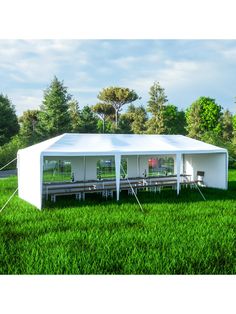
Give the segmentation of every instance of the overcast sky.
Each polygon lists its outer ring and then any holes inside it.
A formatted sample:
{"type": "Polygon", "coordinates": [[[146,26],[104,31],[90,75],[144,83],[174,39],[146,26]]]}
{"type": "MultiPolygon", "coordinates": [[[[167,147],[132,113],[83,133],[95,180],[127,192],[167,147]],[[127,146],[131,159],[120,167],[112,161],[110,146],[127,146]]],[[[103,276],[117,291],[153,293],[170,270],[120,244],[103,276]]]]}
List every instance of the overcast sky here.
{"type": "Polygon", "coordinates": [[[230,40],[59,40],[0,40],[0,93],[7,94],[15,106],[18,115],[28,109],[35,109],[42,103],[43,93],[55,74],[68,87],[68,91],[78,100],[81,107],[87,104],[92,105],[97,102],[97,95],[103,87],[114,86],[124,86],[135,90],[143,98],[135,103],[146,105],[148,98],[148,90],[154,81],[159,81],[166,91],[169,102],[184,109],[192,103],[198,96],[208,96],[216,99],[217,103],[235,113],[236,109],[235,99],[236,93],[236,40],[230,40]]]}

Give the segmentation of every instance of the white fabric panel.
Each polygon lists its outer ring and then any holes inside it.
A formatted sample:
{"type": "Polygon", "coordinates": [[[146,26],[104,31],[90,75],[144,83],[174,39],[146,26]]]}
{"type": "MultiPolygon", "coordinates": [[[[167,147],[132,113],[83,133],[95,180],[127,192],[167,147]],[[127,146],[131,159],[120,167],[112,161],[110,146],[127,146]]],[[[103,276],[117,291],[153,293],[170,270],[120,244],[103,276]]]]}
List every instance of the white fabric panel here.
{"type": "Polygon", "coordinates": [[[185,155],[185,159],[186,171],[187,174],[192,174],[192,179],[197,180],[197,171],[201,171],[205,172],[204,179],[204,183],[209,187],[219,188],[223,189],[227,189],[227,165],[226,167],[227,161],[227,153],[221,153],[217,154],[201,154],[185,155]]]}
{"type": "Polygon", "coordinates": [[[118,152],[123,155],[128,154],[150,154],[158,152],[161,153],[171,153],[175,154],[177,152],[205,152],[209,151],[214,152],[222,152],[227,150],[202,142],[180,135],[147,135],[125,134],[64,134],[61,136],[47,141],[38,144],[37,149],[41,148],[45,155],[57,155],[61,154],[70,155],[77,154],[88,155],[111,154],[118,152]]]}
{"type": "Polygon", "coordinates": [[[103,158],[95,157],[86,157],[86,180],[97,180],[97,161],[103,158]]]}
{"type": "Polygon", "coordinates": [[[135,177],[139,176],[138,171],[139,173],[138,168],[138,160],[137,156],[123,156],[121,157],[127,158],[127,174],[129,178],[131,177],[135,177]]]}
{"type": "Polygon", "coordinates": [[[35,205],[38,209],[42,209],[42,160],[40,152],[31,151],[24,149],[18,151],[17,157],[18,175],[18,193],[19,197],[32,204],[35,205]]]}

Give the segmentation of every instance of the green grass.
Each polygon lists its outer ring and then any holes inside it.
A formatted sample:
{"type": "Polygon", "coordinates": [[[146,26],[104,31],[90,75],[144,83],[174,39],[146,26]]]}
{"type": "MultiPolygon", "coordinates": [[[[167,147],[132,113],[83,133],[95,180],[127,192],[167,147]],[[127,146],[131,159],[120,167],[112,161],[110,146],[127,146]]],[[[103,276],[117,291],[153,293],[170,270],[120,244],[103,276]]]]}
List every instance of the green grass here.
{"type": "MultiPolygon", "coordinates": [[[[78,202],[72,198],[61,198],[56,204],[48,203],[45,209],[41,212],[17,197],[14,198],[0,215],[0,274],[7,274],[236,274],[236,170],[231,170],[229,190],[204,189],[207,202],[203,201],[197,190],[182,190],[178,198],[174,191],[164,191],[160,194],[140,192],[139,197],[146,213],[141,212],[133,197],[122,194],[121,201],[117,204],[115,200],[106,201],[92,195],[84,202],[78,202]]],[[[8,198],[17,186],[16,178],[0,179],[0,207],[8,198]]]]}
{"type": "Polygon", "coordinates": [[[71,181],[71,172],[67,172],[61,173],[62,172],[53,173],[53,171],[44,171],[43,176],[43,181],[46,182],[56,182],[67,181],[71,181]]]}

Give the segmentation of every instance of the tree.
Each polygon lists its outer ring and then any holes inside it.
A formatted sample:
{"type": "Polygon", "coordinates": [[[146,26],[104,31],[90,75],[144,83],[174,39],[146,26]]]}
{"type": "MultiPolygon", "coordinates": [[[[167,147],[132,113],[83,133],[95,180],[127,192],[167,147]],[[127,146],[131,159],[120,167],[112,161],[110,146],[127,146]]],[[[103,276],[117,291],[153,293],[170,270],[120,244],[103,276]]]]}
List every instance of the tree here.
{"type": "Polygon", "coordinates": [[[115,113],[113,106],[109,104],[103,103],[98,103],[92,107],[93,112],[95,112],[102,121],[102,133],[105,133],[105,122],[108,117],[113,117],[115,113]]]}
{"type": "Polygon", "coordinates": [[[167,104],[164,108],[164,120],[165,130],[166,134],[180,134],[185,135],[186,133],[186,128],[185,130],[186,124],[185,112],[181,110],[179,111],[177,107],[171,104],[167,104]]]}
{"type": "MultiPolygon", "coordinates": [[[[17,151],[26,146],[22,142],[18,134],[14,136],[13,136],[10,141],[2,146],[0,146],[0,168],[4,166],[10,161],[16,158],[17,154],[17,151]]],[[[10,169],[16,169],[16,161],[14,161],[5,168],[5,170],[10,169]]]]}
{"type": "Polygon", "coordinates": [[[72,133],[78,133],[81,127],[81,120],[80,115],[79,104],[77,100],[71,100],[68,105],[69,109],[68,108],[71,122],[70,120],[71,127],[70,128],[72,133]]]}
{"type": "Polygon", "coordinates": [[[0,94],[0,144],[1,146],[10,141],[11,138],[18,133],[19,129],[19,126],[16,114],[14,105],[11,102],[8,97],[3,95],[4,94],[0,94]]]}
{"type": "Polygon", "coordinates": [[[222,117],[222,137],[224,141],[228,142],[232,140],[233,134],[233,117],[230,111],[229,110],[225,110],[222,117]]]}
{"type": "Polygon", "coordinates": [[[140,99],[134,90],[130,90],[129,88],[117,87],[107,87],[109,88],[104,88],[97,96],[100,101],[106,104],[112,105],[115,111],[115,116],[116,128],[118,128],[118,116],[122,108],[125,104],[128,104],[133,102],[138,99],[140,99]]]}
{"type": "Polygon", "coordinates": [[[68,88],[63,85],[63,81],[60,82],[55,76],[49,87],[45,90],[43,104],[41,105],[40,122],[40,130],[43,138],[47,138],[61,134],[65,132],[68,132],[71,120],[69,110],[69,102],[71,99],[71,95],[68,94],[67,89],[68,88]]]}
{"type": "Polygon", "coordinates": [[[165,89],[160,86],[159,82],[154,82],[154,83],[151,87],[149,92],[150,98],[148,102],[147,109],[147,111],[151,113],[151,117],[152,118],[147,121],[147,133],[152,134],[161,134],[165,133],[164,112],[164,106],[165,104],[168,100],[164,90],[165,89]]]}
{"type": "Polygon", "coordinates": [[[186,111],[186,120],[187,124],[186,129],[188,133],[189,137],[193,138],[198,139],[200,140],[202,135],[201,116],[201,107],[200,103],[196,101],[197,102],[192,103],[192,105],[186,111]]]}
{"type": "Polygon", "coordinates": [[[132,103],[128,108],[126,113],[129,117],[131,122],[131,129],[132,133],[137,134],[142,134],[146,132],[146,123],[148,119],[147,113],[144,107],[142,106],[135,107],[132,103]]]}
{"type": "Polygon", "coordinates": [[[120,115],[119,121],[118,128],[116,128],[112,130],[113,132],[111,133],[115,133],[128,134],[133,133],[132,130],[132,125],[133,119],[128,113],[124,113],[120,115]]]}
{"type": "Polygon", "coordinates": [[[186,127],[189,136],[197,139],[201,139],[206,138],[207,134],[212,137],[220,135],[222,128],[221,120],[222,114],[222,110],[221,106],[216,103],[214,99],[207,97],[200,97],[194,102],[192,104],[188,110],[187,108],[186,115],[187,127],[186,127]]]}
{"type": "Polygon", "coordinates": [[[98,120],[97,118],[90,107],[88,106],[84,106],[80,114],[81,123],[80,132],[83,133],[95,133],[97,132],[97,128],[98,120]]]}
{"type": "Polygon", "coordinates": [[[233,115],[232,119],[233,129],[233,136],[236,137],[236,115],[233,115]]]}
{"type": "Polygon", "coordinates": [[[23,113],[23,115],[19,118],[20,126],[20,130],[19,135],[22,141],[25,145],[26,146],[31,145],[37,143],[39,139],[38,128],[39,117],[40,111],[38,110],[28,110],[23,113]]]}

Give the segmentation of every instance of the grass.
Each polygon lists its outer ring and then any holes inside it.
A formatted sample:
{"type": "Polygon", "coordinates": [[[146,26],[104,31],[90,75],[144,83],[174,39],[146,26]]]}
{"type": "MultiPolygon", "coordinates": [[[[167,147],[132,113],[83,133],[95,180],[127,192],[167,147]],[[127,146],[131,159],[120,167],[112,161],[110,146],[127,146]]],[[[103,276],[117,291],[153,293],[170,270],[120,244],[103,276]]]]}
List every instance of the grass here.
{"type": "MultiPolygon", "coordinates": [[[[229,190],[204,189],[207,202],[203,201],[197,190],[182,190],[178,198],[175,191],[163,191],[160,195],[146,192],[139,192],[139,198],[145,209],[145,213],[141,213],[133,197],[122,194],[121,201],[117,204],[114,200],[106,201],[92,195],[84,202],[78,202],[72,198],[61,198],[56,204],[48,203],[45,209],[41,212],[17,197],[14,198],[0,215],[0,274],[7,274],[236,274],[236,170],[230,170],[229,175],[229,190]]],[[[16,178],[12,177],[7,179],[0,179],[0,207],[17,187],[16,178]]]]}
{"type": "Polygon", "coordinates": [[[48,171],[44,171],[43,176],[43,181],[46,182],[56,182],[67,181],[71,181],[71,171],[69,172],[54,172],[51,170],[46,170],[48,171]]]}

